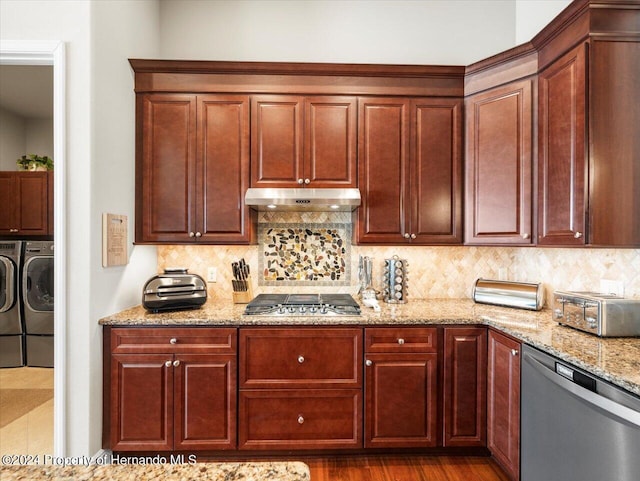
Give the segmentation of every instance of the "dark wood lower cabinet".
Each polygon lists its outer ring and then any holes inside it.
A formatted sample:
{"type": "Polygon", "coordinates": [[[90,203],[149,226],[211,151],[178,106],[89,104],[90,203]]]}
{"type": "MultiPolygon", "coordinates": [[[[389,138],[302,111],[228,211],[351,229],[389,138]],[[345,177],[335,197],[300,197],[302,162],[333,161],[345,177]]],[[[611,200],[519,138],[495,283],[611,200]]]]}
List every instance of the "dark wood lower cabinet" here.
{"type": "Polygon", "coordinates": [[[250,450],[312,449],[329,449],[362,448],[362,389],[312,389],[288,390],[240,390],[239,409],[239,448],[250,450]]]}
{"type": "Polygon", "coordinates": [[[520,357],[521,343],[490,329],[488,345],[488,384],[487,388],[488,396],[487,429],[488,447],[495,458],[507,472],[513,481],[517,481],[519,477],[520,451],[520,357]]]}
{"type": "Polygon", "coordinates": [[[444,329],[444,384],[443,388],[444,408],[444,435],[443,444],[448,447],[479,446],[486,446],[486,370],[487,348],[487,329],[483,327],[460,328],[454,327],[444,329]]]}
{"type": "Polygon", "coordinates": [[[437,353],[386,353],[366,355],[365,400],[365,448],[418,447],[429,447],[436,446],[438,441],[437,430],[438,423],[437,408],[438,404],[437,361],[437,353]]]}
{"type": "Polygon", "coordinates": [[[195,354],[193,355],[179,355],[180,364],[174,368],[174,450],[205,450],[234,449],[236,444],[236,361],[234,356],[195,354]]]}
{"type": "Polygon", "coordinates": [[[173,449],[173,382],[172,367],[167,367],[166,362],[172,363],[172,356],[164,354],[113,354],[111,360],[111,384],[115,387],[111,392],[111,450],[116,451],[164,451],[173,449]]]}
{"type": "Polygon", "coordinates": [[[151,328],[105,328],[104,433],[103,440],[105,447],[117,452],[206,451],[235,449],[237,442],[236,434],[237,406],[237,380],[236,329],[220,328],[151,328]]]}

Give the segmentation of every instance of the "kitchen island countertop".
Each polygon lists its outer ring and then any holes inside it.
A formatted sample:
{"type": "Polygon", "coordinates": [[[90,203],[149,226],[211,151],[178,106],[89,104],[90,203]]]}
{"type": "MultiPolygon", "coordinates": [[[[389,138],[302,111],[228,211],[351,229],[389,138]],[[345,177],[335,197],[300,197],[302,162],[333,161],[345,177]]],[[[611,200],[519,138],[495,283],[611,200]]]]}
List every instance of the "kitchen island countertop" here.
{"type": "Polygon", "coordinates": [[[276,481],[310,481],[310,475],[308,465],[300,462],[244,462],[240,463],[206,463],[184,464],[149,464],[97,465],[59,466],[51,465],[3,466],[0,470],[0,479],[7,481],[108,481],[114,480],[123,481],[149,481],[153,480],[174,481],[260,481],[266,479],[276,481]]]}
{"type": "Polygon", "coordinates": [[[388,304],[380,302],[381,312],[374,312],[371,308],[362,307],[362,316],[298,316],[243,316],[245,305],[210,300],[200,309],[151,314],[139,306],[105,317],[98,322],[103,325],[136,327],[147,326],[172,326],[176,327],[199,326],[269,326],[348,325],[375,326],[380,325],[450,325],[479,324],[491,326],[521,341],[584,369],[635,394],[640,396],[640,338],[601,338],[563,326],[552,320],[551,310],[531,311],[478,304],[469,299],[416,299],[404,304],[388,304]]]}

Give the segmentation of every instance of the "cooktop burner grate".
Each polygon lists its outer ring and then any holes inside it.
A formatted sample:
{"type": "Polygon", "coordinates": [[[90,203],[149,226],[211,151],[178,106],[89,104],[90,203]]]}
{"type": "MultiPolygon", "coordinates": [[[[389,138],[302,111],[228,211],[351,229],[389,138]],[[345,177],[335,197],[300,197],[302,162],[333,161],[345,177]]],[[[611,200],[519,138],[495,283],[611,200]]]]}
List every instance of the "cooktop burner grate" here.
{"type": "Polygon", "coordinates": [[[244,314],[249,315],[292,316],[323,316],[327,315],[342,316],[356,316],[361,314],[360,307],[350,294],[259,294],[246,306],[244,314]]]}

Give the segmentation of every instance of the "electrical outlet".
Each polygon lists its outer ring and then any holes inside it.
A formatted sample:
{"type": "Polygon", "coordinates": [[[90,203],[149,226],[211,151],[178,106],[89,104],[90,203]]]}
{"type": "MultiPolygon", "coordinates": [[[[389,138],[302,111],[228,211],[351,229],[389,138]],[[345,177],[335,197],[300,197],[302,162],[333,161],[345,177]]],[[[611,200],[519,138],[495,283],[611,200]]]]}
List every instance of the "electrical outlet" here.
{"type": "Polygon", "coordinates": [[[624,285],[622,281],[617,281],[604,279],[600,279],[600,292],[606,294],[611,294],[619,296],[624,296],[624,285]]]}
{"type": "Polygon", "coordinates": [[[208,268],[207,277],[207,282],[212,283],[218,282],[217,281],[217,268],[215,267],[210,267],[208,268]]]}

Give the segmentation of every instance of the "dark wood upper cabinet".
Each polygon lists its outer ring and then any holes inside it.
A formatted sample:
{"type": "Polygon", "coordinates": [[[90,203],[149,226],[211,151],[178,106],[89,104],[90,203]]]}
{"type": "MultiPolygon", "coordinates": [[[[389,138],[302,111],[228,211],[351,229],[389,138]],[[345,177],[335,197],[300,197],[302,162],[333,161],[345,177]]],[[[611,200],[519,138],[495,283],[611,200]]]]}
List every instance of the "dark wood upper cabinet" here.
{"type": "Polygon", "coordinates": [[[546,245],[584,245],[586,240],[585,230],[587,174],[585,160],[587,147],[585,143],[586,125],[585,111],[586,107],[586,72],[587,50],[586,44],[582,44],[557,60],[539,74],[539,154],[538,159],[539,178],[538,243],[546,245]]]}
{"type": "Polygon", "coordinates": [[[352,97],[307,97],[284,95],[252,96],[252,117],[251,140],[252,144],[251,183],[252,187],[356,187],[356,100],[352,97]]]}
{"type": "Polygon", "coordinates": [[[394,244],[408,242],[428,244],[440,244],[461,243],[461,220],[462,161],[461,148],[462,102],[456,99],[360,98],[359,103],[359,168],[359,187],[364,201],[356,214],[358,219],[356,237],[357,243],[394,244]]]}
{"type": "Polygon", "coordinates": [[[28,237],[35,236],[49,236],[53,234],[52,203],[52,189],[53,177],[51,172],[39,172],[3,171],[0,175],[0,236],[28,237]]]}
{"type": "Polygon", "coordinates": [[[465,243],[470,244],[531,244],[533,239],[532,228],[532,175],[533,169],[532,146],[532,93],[534,80],[525,79],[494,88],[470,97],[466,101],[466,216],[465,243]]]}
{"type": "Polygon", "coordinates": [[[640,137],[636,134],[640,114],[640,90],[638,86],[640,67],[640,42],[639,37],[640,11],[637,7],[621,8],[616,5],[575,2],[533,40],[539,50],[540,71],[539,78],[539,221],[538,243],[542,245],[632,247],[640,247],[640,171],[637,160],[640,156],[640,137]]]}
{"type": "Polygon", "coordinates": [[[139,152],[137,168],[136,243],[177,243],[194,242],[219,243],[249,243],[252,235],[249,209],[244,206],[244,194],[249,185],[249,98],[244,96],[172,94],[146,94],[138,97],[139,152]]]}

